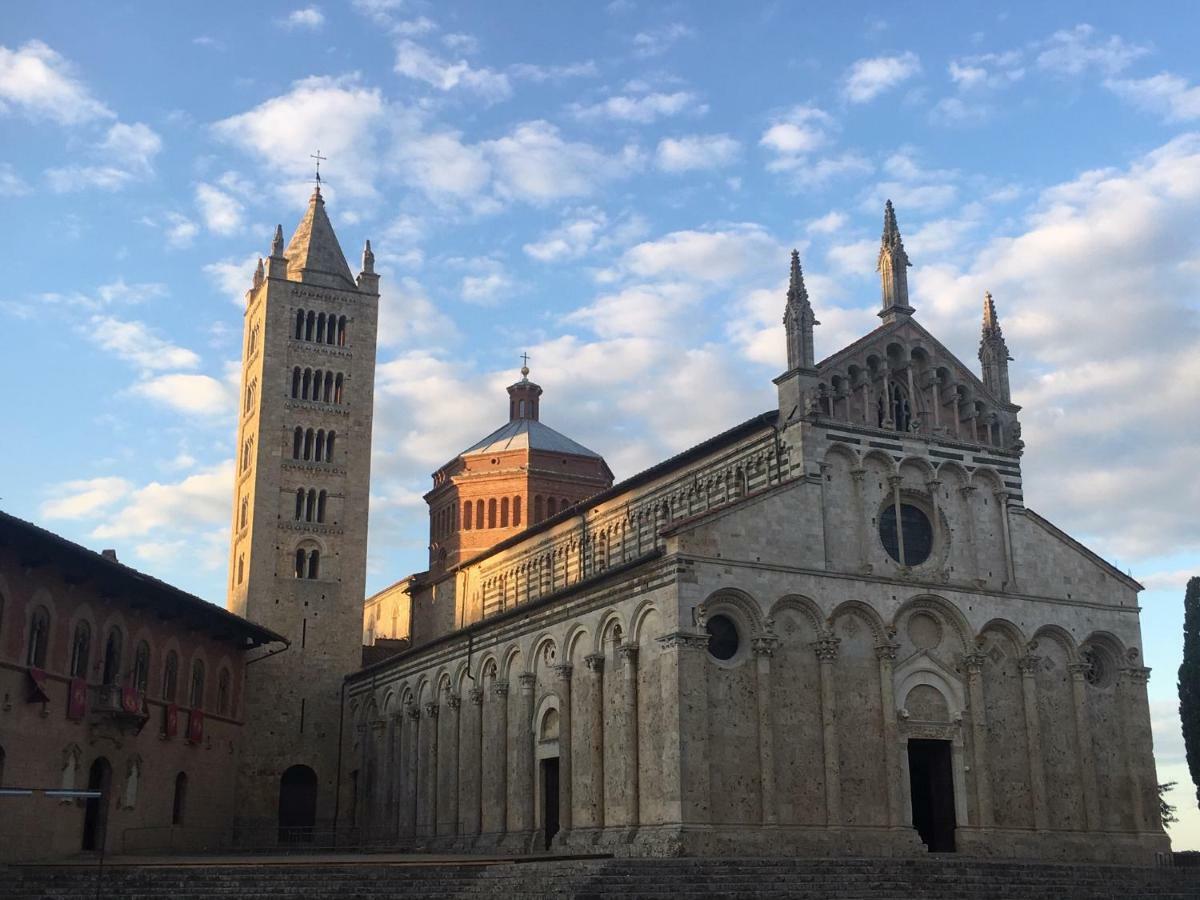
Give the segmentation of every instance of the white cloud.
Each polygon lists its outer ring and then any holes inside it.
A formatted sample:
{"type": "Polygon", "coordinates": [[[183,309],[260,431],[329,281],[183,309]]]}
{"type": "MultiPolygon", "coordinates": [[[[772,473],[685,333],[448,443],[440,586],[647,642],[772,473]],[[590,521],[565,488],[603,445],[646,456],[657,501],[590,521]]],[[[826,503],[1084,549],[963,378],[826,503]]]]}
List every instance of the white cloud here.
{"type": "Polygon", "coordinates": [[[453,340],[457,335],[457,329],[453,321],[443,313],[432,303],[419,283],[410,276],[398,279],[381,279],[381,291],[378,332],[378,340],[381,346],[404,346],[416,343],[426,346],[442,341],[453,340]]]}
{"type": "Polygon", "coordinates": [[[516,78],[538,83],[563,81],[572,78],[596,77],[600,72],[594,61],[588,60],[582,62],[557,65],[550,65],[519,63],[509,67],[509,74],[516,78]]]}
{"type": "Polygon", "coordinates": [[[695,31],[687,25],[680,23],[672,23],[661,27],[638,32],[632,37],[632,43],[635,55],[644,58],[654,57],[665,53],[680,40],[684,38],[694,36],[695,31]]]}
{"type": "Polygon", "coordinates": [[[915,53],[910,51],[899,55],[860,59],[852,65],[846,77],[842,93],[852,103],[865,103],[916,75],[921,68],[919,59],[915,53]]]}
{"type": "Polygon", "coordinates": [[[488,185],[491,175],[491,166],[480,147],[463,144],[457,132],[442,132],[423,136],[415,136],[400,143],[398,153],[409,182],[431,196],[471,197],[479,194],[488,185]]]}
{"type": "Polygon", "coordinates": [[[846,215],[838,211],[834,210],[821,217],[813,220],[807,225],[807,229],[810,233],[825,234],[829,234],[837,232],[845,226],[848,220],[846,215]]]}
{"type": "Polygon", "coordinates": [[[1142,108],[1162,116],[1168,121],[1177,122],[1191,121],[1200,118],[1200,86],[1192,85],[1185,79],[1179,76],[1164,72],[1157,75],[1141,79],[1107,79],[1105,85],[1116,94],[1142,108]]]}
{"type": "Polygon", "coordinates": [[[163,297],[168,294],[167,286],[162,283],[150,282],[129,284],[119,277],[116,281],[102,285],[97,290],[100,300],[106,305],[117,303],[139,304],[149,300],[163,297]]]}
{"type": "Polygon", "coordinates": [[[621,269],[637,277],[674,278],[706,282],[723,282],[753,273],[770,270],[781,259],[786,259],[786,250],[760,226],[750,222],[705,231],[687,230],[673,232],[657,240],[640,243],[625,252],[620,262],[621,269]]]}
{"type": "Polygon", "coordinates": [[[807,105],[798,105],[775,116],[758,143],[774,155],[767,163],[768,171],[785,174],[795,189],[818,188],[837,177],[867,174],[873,169],[869,161],[856,152],[846,151],[819,158],[814,154],[828,145],[836,123],[830,115],[819,108],[807,105]]]}
{"type": "Polygon", "coordinates": [[[291,11],[280,23],[287,29],[300,29],[313,31],[321,29],[325,22],[325,17],[318,6],[313,5],[291,11]]]}
{"type": "Polygon", "coordinates": [[[133,180],[133,175],[127,170],[112,166],[83,166],[77,165],[50,169],[46,170],[46,176],[52,190],[58,193],[66,193],[93,188],[101,190],[114,191],[122,189],[133,180]]]}
{"type": "Polygon", "coordinates": [[[461,297],[466,302],[481,305],[491,305],[500,301],[501,295],[512,291],[514,286],[513,280],[499,261],[483,258],[475,258],[468,261],[471,272],[462,278],[460,288],[461,297]]]}
{"type": "Polygon", "coordinates": [[[573,115],[580,120],[606,120],[625,121],[646,124],[661,118],[688,113],[702,116],[707,110],[707,106],[698,102],[698,98],[694,93],[686,91],[675,91],[670,93],[656,92],[639,95],[615,95],[597,103],[589,105],[574,104],[570,108],[573,115]]]}
{"type": "Polygon", "coordinates": [[[768,165],[768,170],[786,173],[793,186],[797,189],[822,187],[835,178],[866,175],[872,172],[874,167],[869,160],[856,152],[845,152],[838,155],[815,159],[804,157],[781,157],[768,165]]]}
{"type": "Polygon", "coordinates": [[[172,483],[152,482],[131,492],[126,503],[91,533],[93,537],[101,539],[132,537],[164,533],[193,532],[225,524],[229,515],[234,469],[231,459],[172,483]]]}
{"type": "Polygon", "coordinates": [[[260,256],[255,253],[240,260],[229,258],[205,265],[203,271],[222,293],[229,297],[233,303],[239,307],[244,307],[246,291],[250,288],[254,271],[260,256]]]}
{"type": "Polygon", "coordinates": [[[157,370],[193,368],[199,364],[199,357],[194,352],[157,337],[145,323],[138,321],[124,321],[111,316],[93,315],[85,331],[86,336],[105,351],[144,370],[157,370]]]}
{"type": "Polygon", "coordinates": [[[199,232],[199,227],[192,221],[181,214],[172,212],[166,215],[165,232],[168,244],[172,247],[179,248],[190,246],[192,242],[199,232]]]}
{"type": "Polygon", "coordinates": [[[243,204],[230,194],[211,184],[201,183],[195,187],[195,200],[206,225],[211,232],[222,235],[231,235],[240,230],[243,223],[243,204]]]}
{"type": "Polygon", "coordinates": [[[170,373],[139,381],[129,389],[132,393],[184,414],[216,417],[233,415],[236,409],[236,390],[227,383],[207,375],[170,373]]]}
{"type": "Polygon", "coordinates": [[[641,284],[632,286],[611,294],[602,295],[593,302],[570,313],[564,318],[564,322],[585,324],[601,338],[634,337],[667,337],[673,333],[681,313],[688,308],[693,309],[701,303],[703,296],[690,285],[679,283],[641,284]]]}
{"type": "Polygon", "coordinates": [[[494,162],[496,173],[496,187],[501,196],[536,203],[543,203],[565,198],[590,194],[603,182],[626,175],[642,161],[635,148],[628,147],[617,155],[609,156],[592,146],[584,143],[564,141],[556,127],[545,121],[533,121],[517,125],[509,135],[483,145],[494,162]]]}
{"type": "Polygon", "coordinates": [[[1149,52],[1148,47],[1131,44],[1119,36],[1113,35],[1104,40],[1098,38],[1095,27],[1081,23],[1074,28],[1057,31],[1042,44],[1042,48],[1036,58],[1037,65],[1042,69],[1060,74],[1075,76],[1094,69],[1105,75],[1112,75],[1120,72],[1135,60],[1149,52]]]}
{"type": "Polygon", "coordinates": [[[40,516],[49,519],[67,519],[72,520],[89,518],[111,507],[124,498],[132,488],[132,484],[124,478],[113,476],[106,476],[89,479],[73,480],[52,487],[50,492],[53,496],[40,506],[40,516]]]}
{"type": "Polygon", "coordinates": [[[318,146],[330,160],[331,170],[337,172],[336,187],[353,197],[374,196],[378,167],[377,138],[397,116],[385,120],[386,107],[379,90],[364,88],[355,75],[341,78],[311,77],[295,82],[287,93],[270,99],[248,111],[217,122],[212,127],[218,137],[255,155],[273,177],[303,182],[311,178],[311,154],[318,146]]]}
{"type": "Polygon", "coordinates": [[[152,129],[143,123],[135,123],[131,125],[116,123],[109,130],[99,149],[108,158],[115,159],[118,163],[136,174],[148,174],[152,172],[154,159],[162,148],[162,138],[152,129]]]}
{"type": "Polygon", "coordinates": [[[584,210],[576,217],[566,220],[557,228],[540,236],[538,240],[524,245],[523,250],[529,256],[542,262],[552,262],[580,258],[592,248],[598,236],[608,223],[607,215],[598,208],[584,210]]]}
{"type": "Polygon", "coordinates": [[[31,189],[27,183],[18,175],[12,165],[8,163],[0,163],[0,196],[7,197],[21,196],[30,193],[31,189]]]}
{"type": "Polygon", "coordinates": [[[506,75],[487,68],[476,68],[464,60],[449,61],[410,40],[405,39],[398,42],[396,60],[394,68],[397,73],[426,83],[442,91],[449,91],[459,87],[468,90],[488,100],[495,101],[508,98],[512,94],[511,86],[506,75]]]}
{"type": "Polygon", "coordinates": [[[0,45],[0,114],[15,108],[33,118],[46,118],[64,125],[73,125],[98,119],[114,117],[112,111],[93,96],[87,86],[76,78],[68,61],[42,41],[31,40],[15,51],[0,45]]]}
{"type": "Polygon", "coordinates": [[[740,143],[725,133],[709,135],[691,135],[678,138],[665,138],[658,144],[655,164],[662,170],[675,173],[694,170],[720,168],[735,163],[740,153],[740,143]]]}

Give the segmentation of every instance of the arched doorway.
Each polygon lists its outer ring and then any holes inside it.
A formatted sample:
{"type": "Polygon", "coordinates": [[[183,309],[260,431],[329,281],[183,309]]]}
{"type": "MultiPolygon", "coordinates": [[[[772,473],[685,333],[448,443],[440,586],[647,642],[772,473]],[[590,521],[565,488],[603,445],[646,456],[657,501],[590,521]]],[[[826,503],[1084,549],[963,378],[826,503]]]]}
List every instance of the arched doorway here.
{"type": "Polygon", "coordinates": [[[100,797],[86,799],[82,847],[84,851],[102,850],[105,846],[111,782],[111,766],[105,757],[99,757],[90,766],[87,789],[100,791],[100,797]]]}
{"type": "Polygon", "coordinates": [[[286,770],[281,777],[280,782],[278,815],[279,819],[279,840],[283,842],[308,841],[312,839],[312,830],[315,824],[317,793],[317,776],[312,768],[302,765],[294,765],[286,770]]]}

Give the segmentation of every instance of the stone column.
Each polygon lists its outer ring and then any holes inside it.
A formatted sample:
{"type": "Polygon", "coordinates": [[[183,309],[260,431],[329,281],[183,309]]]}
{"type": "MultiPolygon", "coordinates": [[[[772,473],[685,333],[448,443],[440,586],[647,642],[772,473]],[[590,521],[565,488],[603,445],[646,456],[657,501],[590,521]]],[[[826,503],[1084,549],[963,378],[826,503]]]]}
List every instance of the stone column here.
{"type": "Polygon", "coordinates": [[[762,823],[770,827],[778,822],[778,799],[776,789],[776,779],[773,734],[770,661],[779,642],[773,635],[753,638],[752,646],[756,667],[756,681],[760,774],[760,803],[762,823]]]}
{"type": "Polygon", "coordinates": [[[837,657],[840,639],[828,634],[815,641],[813,646],[819,661],[825,790],[826,800],[826,825],[835,826],[841,825],[840,794],[840,768],[836,719],[835,679],[833,664],[837,657]]]}
{"type": "Polygon", "coordinates": [[[573,799],[572,702],[572,693],[571,689],[573,670],[572,664],[562,664],[554,667],[559,697],[559,822],[562,836],[556,843],[563,843],[572,827],[573,799]]]}
{"type": "Polygon", "coordinates": [[[935,429],[940,428],[940,404],[941,406],[939,387],[939,379],[935,370],[932,375],[931,383],[933,403],[932,404],[935,429]]]}
{"type": "Polygon", "coordinates": [[[437,832],[438,792],[438,722],[440,706],[437,702],[427,702],[424,706],[425,717],[427,721],[428,737],[426,744],[425,775],[425,806],[422,817],[427,826],[421,830],[430,836],[435,836],[437,832]]]}
{"type": "Polygon", "coordinates": [[[903,824],[903,803],[901,791],[902,776],[898,753],[900,745],[894,689],[893,667],[899,645],[889,641],[875,647],[879,668],[883,717],[885,757],[884,762],[886,774],[889,825],[895,827],[903,824]]]}
{"type": "Polygon", "coordinates": [[[443,749],[446,784],[444,800],[444,810],[440,812],[439,832],[456,836],[459,832],[459,775],[460,753],[460,714],[461,700],[458,695],[450,694],[447,699],[448,717],[449,745],[443,749]]]}
{"type": "Polygon", "coordinates": [[[471,711],[472,739],[467,764],[473,769],[473,776],[468,779],[466,794],[462,801],[465,805],[464,814],[464,833],[477,836],[482,833],[483,821],[483,777],[485,752],[483,741],[483,706],[484,690],[478,687],[472,687],[468,694],[471,711]]]}
{"type": "Polygon", "coordinates": [[[371,744],[370,755],[373,759],[376,778],[374,787],[375,795],[367,798],[371,811],[371,837],[375,842],[390,834],[390,824],[387,813],[387,799],[388,781],[390,777],[387,747],[387,722],[381,718],[371,724],[371,744]]]}
{"type": "Polygon", "coordinates": [[[359,762],[355,804],[356,815],[354,824],[359,829],[361,841],[371,823],[371,817],[369,805],[370,801],[368,789],[369,753],[370,732],[367,723],[363,722],[356,727],[356,732],[358,740],[359,762]]]}
{"type": "Polygon", "coordinates": [[[853,485],[853,502],[855,525],[855,537],[860,571],[864,572],[868,571],[866,534],[866,521],[864,495],[864,478],[867,470],[861,468],[850,469],[853,485]]]}
{"type": "Polygon", "coordinates": [[[640,812],[639,785],[640,769],[638,723],[638,646],[623,643],[616,649],[622,660],[622,721],[626,741],[624,752],[627,795],[626,824],[632,827],[638,827],[640,812]]]}
{"type": "Polygon", "coordinates": [[[1031,795],[1035,827],[1038,831],[1048,829],[1048,806],[1040,731],[1040,718],[1037,702],[1036,674],[1042,663],[1042,657],[1030,654],[1018,658],[1018,664],[1021,674],[1024,715],[1026,728],[1028,760],[1030,773],[1031,795]]]}
{"type": "Polygon", "coordinates": [[[828,463],[822,461],[819,466],[821,517],[822,533],[822,559],[824,568],[828,570],[830,566],[829,540],[830,528],[828,519],[829,515],[829,504],[827,498],[828,473],[831,467],[828,463]]]}
{"type": "Polygon", "coordinates": [[[972,756],[980,827],[987,828],[993,826],[992,788],[987,753],[987,727],[982,684],[982,672],[986,657],[980,651],[964,654],[963,660],[967,671],[968,693],[972,733],[972,756]]]}
{"type": "Polygon", "coordinates": [[[1131,806],[1135,830],[1141,832],[1154,830],[1149,827],[1145,806],[1146,793],[1142,775],[1143,770],[1140,762],[1144,751],[1139,740],[1142,719],[1139,696],[1144,693],[1150,670],[1144,667],[1134,666],[1120,670],[1118,684],[1125,757],[1131,796],[1131,806]]]}
{"type": "Polygon", "coordinates": [[[534,755],[533,718],[536,675],[532,673],[520,673],[519,678],[521,704],[518,723],[513,775],[516,798],[516,830],[526,835],[534,831],[536,820],[534,806],[534,755]]]}
{"type": "Polygon", "coordinates": [[[908,565],[906,557],[902,524],[901,507],[901,487],[903,480],[902,476],[894,475],[887,478],[892,491],[895,525],[898,551],[902,566],[907,567],[908,565]]]}
{"type": "Polygon", "coordinates": [[[661,649],[663,697],[665,701],[675,698],[671,722],[662,724],[668,729],[677,723],[677,730],[665,743],[663,763],[663,793],[667,809],[667,822],[710,824],[707,689],[704,654],[708,643],[707,635],[682,632],[674,632],[657,639],[661,649]]]}
{"type": "Polygon", "coordinates": [[[960,495],[963,500],[967,534],[967,545],[970,549],[969,558],[972,569],[971,575],[978,584],[982,584],[981,569],[979,562],[979,549],[976,537],[975,508],[972,500],[977,489],[974,485],[965,485],[960,488],[960,495]]]}
{"type": "Polygon", "coordinates": [[[493,685],[493,694],[496,707],[496,732],[490,751],[495,753],[497,760],[497,771],[496,784],[491,786],[495,794],[492,801],[498,813],[501,833],[508,831],[507,799],[508,795],[509,758],[508,747],[509,742],[508,731],[508,704],[509,682],[497,680],[493,685]]]}
{"type": "Polygon", "coordinates": [[[415,704],[410,704],[406,711],[410,724],[407,729],[408,745],[407,785],[405,791],[405,801],[406,833],[411,836],[417,835],[418,812],[423,786],[420,752],[420,708],[415,704]]]}
{"type": "Polygon", "coordinates": [[[588,720],[589,742],[589,775],[591,786],[592,825],[596,828],[603,828],[605,824],[605,778],[604,755],[605,742],[604,723],[604,668],[605,656],[598,654],[586,656],[585,662],[591,675],[591,701],[588,720]]]}
{"type": "Polygon", "coordinates": [[[1005,588],[1011,591],[1017,588],[1008,509],[1008,495],[1006,491],[998,490],[993,493],[1002,525],[1003,550],[1006,568],[1006,581],[1005,588]]]}
{"type": "Polygon", "coordinates": [[[1080,762],[1080,784],[1086,817],[1087,829],[1093,831],[1099,830],[1101,826],[1097,790],[1097,785],[1085,694],[1086,688],[1085,677],[1091,665],[1081,661],[1067,666],[1071,675],[1076,729],[1078,758],[1080,762]]]}
{"type": "Polygon", "coordinates": [[[389,781],[388,823],[393,835],[401,834],[401,792],[404,779],[403,766],[403,711],[395,711],[389,718],[388,753],[389,781]]]}

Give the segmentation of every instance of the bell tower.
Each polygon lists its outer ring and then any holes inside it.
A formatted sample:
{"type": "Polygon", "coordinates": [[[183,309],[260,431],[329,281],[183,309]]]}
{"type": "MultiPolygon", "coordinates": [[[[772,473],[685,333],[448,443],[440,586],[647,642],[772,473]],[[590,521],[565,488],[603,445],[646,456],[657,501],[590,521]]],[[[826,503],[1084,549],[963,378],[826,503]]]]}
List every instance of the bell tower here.
{"type": "Polygon", "coordinates": [[[244,736],[239,774],[241,824],[261,829],[280,827],[330,827],[334,814],[340,693],[343,676],[360,667],[379,285],[369,241],[365,246],[360,274],[352,275],[329,220],[318,182],[304,215],[285,249],[281,225],[276,229],[269,258],[256,269],[246,301],[227,608],[288,638],[286,651],[252,662],[247,669],[244,736]]]}

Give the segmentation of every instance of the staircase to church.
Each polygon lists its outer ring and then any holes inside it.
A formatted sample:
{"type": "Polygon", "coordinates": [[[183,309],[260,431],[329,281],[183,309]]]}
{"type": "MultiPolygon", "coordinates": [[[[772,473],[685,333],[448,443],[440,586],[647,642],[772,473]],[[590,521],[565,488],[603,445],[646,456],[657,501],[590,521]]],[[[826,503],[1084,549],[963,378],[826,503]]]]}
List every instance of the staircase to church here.
{"type": "Polygon", "coordinates": [[[98,891],[96,869],[78,865],[0,867],[4,896],[13,900],[104,897],[136,900],[221,898],[336,898],[340,900],[373,900],[377,898],[527,898],[543,900],[606,898],[724,897],[859,900],[882,898],[923,898],[941,900],[1125,900],[1145,898],[1195,899],[1200,896],[1200,869],[984,861],[961,859],[596,859],[513,863],[500,861],[416,863],[379,862],[368,856],[343,863],[200,863],[105,867],[98,891]]]}

